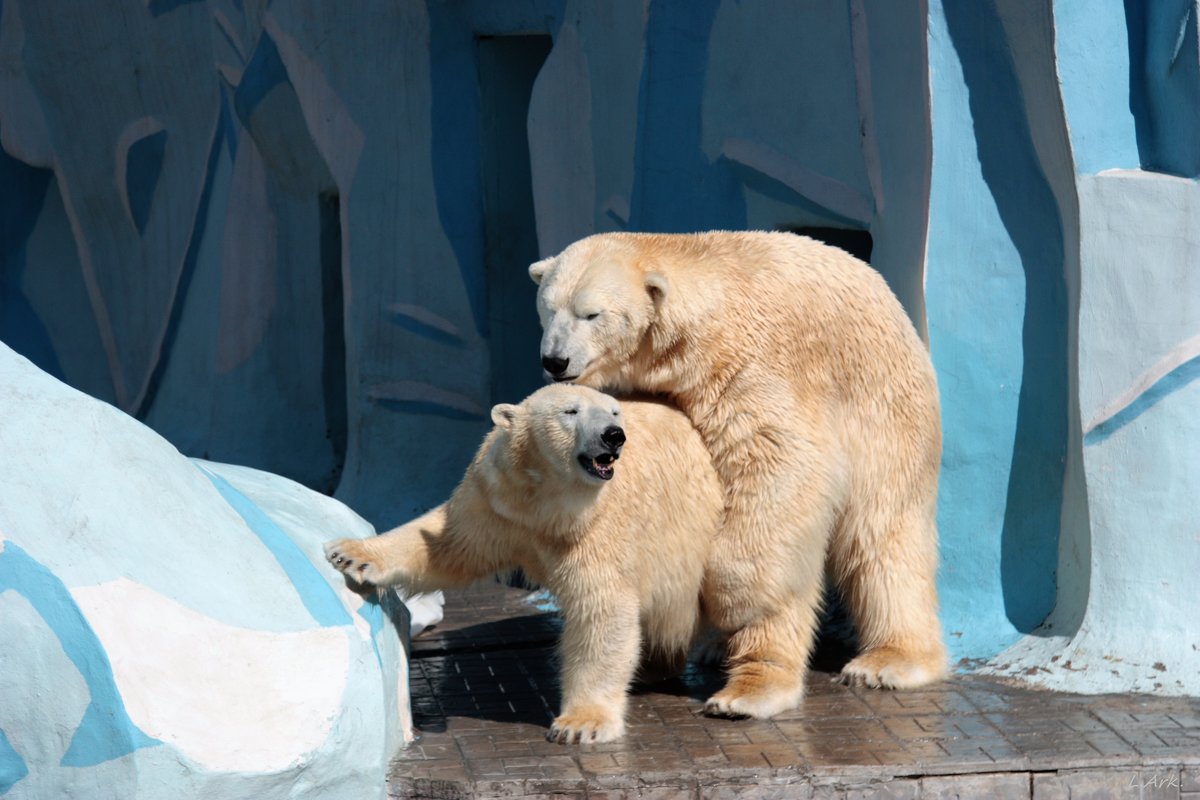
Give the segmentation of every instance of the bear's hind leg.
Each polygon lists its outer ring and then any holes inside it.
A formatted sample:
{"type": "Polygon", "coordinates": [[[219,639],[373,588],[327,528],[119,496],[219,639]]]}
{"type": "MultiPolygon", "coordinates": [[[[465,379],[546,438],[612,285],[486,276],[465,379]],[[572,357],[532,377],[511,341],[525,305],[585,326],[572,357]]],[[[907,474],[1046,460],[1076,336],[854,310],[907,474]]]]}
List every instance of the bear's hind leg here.
{"type": "Polygon", "coordinates": [[[773,437],[762,437],[757,450],[746,447],[734,473],[726,475],[727,514],[709,552],[702,595],[703,608],[712,624],[728,635],[726,664],[728,675],[726,686],[707,701],[707,714],[766,718],[798,706],[802,699],[809,655],[815,639],[819,605],[823,599],[825,552],[844,484],[836,461],[821,456],[831,450],[802,437],[776,433],[773,437]]]}
{"type": "Polygon", "coordinates": [[[799,706],[804,694],[804,682],[808,657],[815,633],[820,592],[814,591],[805,596],[793,597],[767,615],[732,633],[728,639],[727,668],[728,676],[725,686],[705,703],[705,713],[717,716],[768,718],[799,706]]]}
{"type": "Polygon", "coordinates": [[[937,561],[937,538],[932,501],[894,517],[886,517],[881,506],[868,511],[856,508],[847,514],[832,543],[829,562],[833,576],[851,612],[862,651],[844,667],[837,679],[842,683],[892,689],[916,688],[942,679],[947,672],[947,657],[937,613],[936,573],[937,561]]]}

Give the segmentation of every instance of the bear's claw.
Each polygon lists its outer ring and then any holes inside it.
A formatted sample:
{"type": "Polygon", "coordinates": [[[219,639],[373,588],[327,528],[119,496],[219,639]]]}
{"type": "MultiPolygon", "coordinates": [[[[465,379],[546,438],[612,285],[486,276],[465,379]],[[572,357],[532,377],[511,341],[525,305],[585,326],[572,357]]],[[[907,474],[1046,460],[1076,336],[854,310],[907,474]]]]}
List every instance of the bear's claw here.
{"type": "Polygon", "coordinates": [[[374,574],[373,565],[365,559],[364,553],[358,552],[362,546],[353,540],[341,540],[328,543],[324,547],[326,559],[338,570],[357,582],[371,582],[374,574]]]}
{"type": "Polygon", "coordinates": [[[944,677],[945,672],[944,659],[937,653],[924,654],[907,652],[894,647],[881,647],[863,653],[848,663],[833,680],[844,685],[888,689],[907,689],[926,685],[944,677]]]}
{"type": "Polygon", "coordinates": [[[621,719],[598,713],[563,713],[555,719],[546,735],[547,740],[558,744],[591,743],[602,743],[614,741],[622,736],[625,730],[621,719]]]}
{"type": "Polygon", "coordinates": [[[760,663],[741,664],[742,674],[732,674],[725,687],[711,697],[705,704],[705,713],[714,716],[737,718],[750,717],[760,719],[768,719],[782,712],[797,708],[803,696],[803,681],[788,670],[760,663]]]}
{"type": "Polygon", "coordinates": [[[750,714],[740,711],[736,711],[734,707],[738,699],[722,698],[715,696],[705,702],[704,709],[705,714],[711,716],[723,717],[733,719],[745,719],[750,717],[750,714]]]}

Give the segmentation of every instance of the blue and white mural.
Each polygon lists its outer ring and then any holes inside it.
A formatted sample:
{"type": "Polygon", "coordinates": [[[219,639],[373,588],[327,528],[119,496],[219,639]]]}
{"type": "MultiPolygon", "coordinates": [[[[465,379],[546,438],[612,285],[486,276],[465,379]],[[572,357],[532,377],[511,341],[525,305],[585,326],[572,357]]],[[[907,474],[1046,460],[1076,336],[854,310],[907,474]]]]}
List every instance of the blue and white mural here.
{"type": "MultiPolygon", "coordinates": [[[[516,400],[539,382],[530,261],[592,231],[779,227],[832,238],[863,255],[887,278],[928,340],[941,384],[946,440],[940,510],[943,621],[962,664],[1026,676],[1062,688],[1200,693],[1200,619],[1189,589],[1200,555],[1195,526],[1200,484],[1200,291],[1195,227],[1200,151],[1200,62],[1197,2],[1007,0],[807,3],[707,0],[325,3],[309,0],[69,3],[1,0],[0,30],[0,338],[51,374],[139,418],[189,455],[270,470],[336,496],[379,527],[404,521],[445,498],[479,442],[492,402],[516,400]]],[[[129,729],[129,748],[159,734],[129,729]]]]}

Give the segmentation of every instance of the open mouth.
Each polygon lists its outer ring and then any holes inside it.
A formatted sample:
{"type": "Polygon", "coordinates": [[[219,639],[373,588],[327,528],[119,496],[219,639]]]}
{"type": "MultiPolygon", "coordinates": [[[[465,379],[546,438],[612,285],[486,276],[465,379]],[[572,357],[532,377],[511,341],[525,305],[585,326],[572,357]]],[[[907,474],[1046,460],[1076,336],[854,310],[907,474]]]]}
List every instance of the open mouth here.
{"type": "Polygon", "coordinates": [[[578,456],[578,460],[585,471],[590,475],[604,481],[611,480],[615,472],[614,465],[619,456],[611,453],[603,453],[596,456],[591,456],[585,453],[578,456]]]}

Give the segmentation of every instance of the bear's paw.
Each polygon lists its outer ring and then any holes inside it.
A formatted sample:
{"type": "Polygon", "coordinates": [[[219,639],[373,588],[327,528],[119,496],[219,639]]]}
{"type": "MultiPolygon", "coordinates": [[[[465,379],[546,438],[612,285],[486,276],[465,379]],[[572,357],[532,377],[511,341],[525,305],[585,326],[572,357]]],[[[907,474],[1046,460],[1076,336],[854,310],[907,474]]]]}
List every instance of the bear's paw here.
{"type": "Polygon", "coordinates": [[[944,657],[939,653],[916,653],[893,647],[880,647],[861,654],[849,662],[834,680],[845,685],[890,689],[909,689],[923,686],[941,679],[946,673],[944,657]]]}
{"type": "Polygon", "coordinates": [[[338,570],[356,582],[380,585],[386,583],[383,572],[374,560],[370,549],[363,540],[344,539],[327,543],[324,547],[326,559],[338,570]]]}
{"type": "Polygon", "coordinates": [[[572,709],[559,715],[553,722],[547,734],[547,740],[561,744],[613,742],[624,735],[624,721],[620,716],[598,706],[589,706],[572,709]]]}
{"type": "Polygon", "coordinates": [[[706,701],[704,712],[711,716],[738,718],[748,717],[760,719],[768,719],[780,713],[796,708],[802,700],[804,688],[802,680],[798,673],[767,664],[753,662],[739,666],[730,677],[725,687],[706,701]]]}

